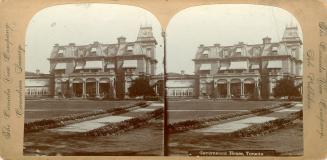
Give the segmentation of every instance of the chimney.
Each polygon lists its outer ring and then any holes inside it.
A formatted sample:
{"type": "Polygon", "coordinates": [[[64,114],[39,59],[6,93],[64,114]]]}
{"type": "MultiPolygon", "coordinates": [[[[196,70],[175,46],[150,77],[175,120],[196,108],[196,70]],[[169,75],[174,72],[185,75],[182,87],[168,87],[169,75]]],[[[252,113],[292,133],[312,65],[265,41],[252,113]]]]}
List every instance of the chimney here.
{"type": "Polygon", "coordinates": [[[39,75],[40,74],[40,70],[38,69],[36,69],[36,74],[39,75]]]}
{"type": "Polygon", "coordinates": [[[98,41],[94,41],[93,44],[94,46],[98,46],[99,44],[99,42],[98,41]]]}
{"type": "Polygon", "coordinates": [[[267,44],[271,43],[271,38],[267,36],[268,37],[263,38],[263,44],[267,44]]]}
{"type": "Polygon", "coordinates": [[[181,75],[184,75],[185,73],[185,71],[183,70],[181,70],[181,75]]]}
{"type": "Polygon", "coordinates": [[[126,43],[126,38],[122,36],[117,38],[118,42],[118,44],[126,43]]]}

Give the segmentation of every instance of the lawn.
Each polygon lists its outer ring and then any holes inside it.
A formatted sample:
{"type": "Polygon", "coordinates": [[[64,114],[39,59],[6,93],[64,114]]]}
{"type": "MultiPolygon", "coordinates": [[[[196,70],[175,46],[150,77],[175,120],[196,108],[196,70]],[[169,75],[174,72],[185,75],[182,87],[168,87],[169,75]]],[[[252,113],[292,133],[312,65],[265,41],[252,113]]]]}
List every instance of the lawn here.
{"type": "MultiPolygon", "coordinates": [[[[170,155],[188,155],[188,151],[193,151],[208,150],[212,151],[233,150],[275,150],[278,155],[286,156],[293,155],[303,155],[303,133],[302,120],[297,120],[294,124],[268,134],[258,136],[237,138],[233,137],[227,138],[214,135],[206,135],[202,133],[191,131],[173,134],[169,135],[169,147],[170,155]]],[[[180,101],[168,101],[169,123],[186,120],[203,118],[207,118],[223,114],[234,113],[241,112],[279,103],[276,101],[220,101],[198,100],[184,100],[180,101]]],[[[273,113],[276,114],[283,114],[281,113],[273,113]]]]}
{"type": "Polygon", "coordinates": [[[62,116],[77,113],[89,112],[101,110],[108,109],[125,105],[137,102],[135,101],[102,101],[80,100],[26,100],[25,103],[25,122],[29,122],[41,119],[62,116]]]}
{"type": "MultiPolygon", "coordinates": [[[[99,136],[95,137],[91,136],[83,136],[85,137],[75,136],[69,137],[61,135],[51,130],[44,130],[37,132],[24,133],[24,155],[56,155],[79,156],[106,156],[117,155],[115,156],[123,155],[127,156],[142,155],[149,155],[153,156],[162,154],[163,132],[162,121],[159,119],[152,121],[148,124],[135,129],[111,136],[99,136]]],[[[74,113],[88,112],[103,109],[107,109],[138,102],[136,101],[101,101],[79,100],[32,100],[30,101],[26,101],[25,118],[26,121],[33,121],[39,119],[61,116],[74,113]]]]}
{"type": "Polygon", "coordinates": [[[169,122],[171,123],[179,121],[194,119],[203,118],[213,117],[222,114],[224,114],[242,112],[253,109],[260,108],[278,103],[279,102],[273,101],[218,101],[198,100],[184,100],[180,101],[168,101],[169,122]]]}

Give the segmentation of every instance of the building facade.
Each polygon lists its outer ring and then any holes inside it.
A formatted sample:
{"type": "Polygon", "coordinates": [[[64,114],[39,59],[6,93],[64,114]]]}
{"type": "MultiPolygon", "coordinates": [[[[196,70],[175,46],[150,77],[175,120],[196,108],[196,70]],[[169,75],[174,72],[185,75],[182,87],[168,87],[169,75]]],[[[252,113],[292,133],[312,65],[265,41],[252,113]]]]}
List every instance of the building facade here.
{"type": "MultiPolygon", "coordinates": [[[[231,46],[222,46],[218,44],[211,46],[200,45],[194,59],[194,75],[189,75],[174,73],[167,74],[166,90],[168,98],[207,98],[211,97],[222,98],[241,98],[262,97],[273,98],[273,89],[276,85],[276,81],[286,77],[290,77],[294,79],[297,87],[302,85],[302,41],[299,35],[297,27],[286,27],[282,39],[277,42],[272,42],[270,37],[263,38],[262,44],[246,44],[242,42],[231,46]]],[[[153,35],[151,27],[141,27],[135,41],[131,42],[127,42],[125,37],[119,37],[116,44],[103,44],[96,42],[86,45],[76,45],[72,43],[68,45],[54,45],[51,55],[49,59],[50,65],[50,74],[30,73],[26,74],[25,84],[26,84],[25,93],[26,97],[55,97],[106,98],[116,99],[120,89],[124,97],[128,96],[128,90],[133,79],[144,75],[150,78],[150,85],[154,86],[157,94],[163,96],[163,75],[155,75],[157,62],[155,52],[157,43],[153,35]]]]}
{"type": "Polygon", "coordinates": [[[262,44],[246,44],[242,42],[231,46],[221,46],[219,43],[212,46],[199,45],[194,61],[194,71],[196,75],[199,75],[199,97],[206,97],[214,95],[219,98],[248,98],[256,95],[260,97],[264,95],[269,98],[273,98],[273,89],[276,85],[276,81],[285,77],[290,77],[295,79],[295,85],[302,85],[302,41],[299,35],[297,27],[286,27],[282,39],[278,42],[272,42],[270,37],[263,38],[262,44]]]}
{"type": "Polygon", "coordinates": [[[199,92],[198,89],[198,78],[194,75],[187,75],[182,72],[181,74],[175,73],[168,73],[167,76],[166,89],[167,87],[167,94],[166,94],[168,98],[196,98],[199,96],[198,93],[199,92]]]}
{"type": "MultiPolygon", "coordinates": [[[[51,55],[48,59],[50,63],[50,74],[53,78],[52,82],[48,76],[43,76],[47,81],[47,85],[41,84],[44,88],[48,87],[47,95],[54,97],[64,97],[99,98],[117,98],[118,90],[120,90],[125,98],[128,94],[128,88],[130,87],[132,80],[140,76],[140,75],[150,77],[155,76],[157,60],[156,59],[156,48],[157,42],[152,33],[152,27],[140,27],[136,40],[132,42],[127,42],[125,37],[119,37],[116,44],[104,44],[97,42],[86,45],[75,45],[73,42],[68,45],[64,45],[54,44],[51,55]]],[[[26,88],[31,87],[31,83],[36,83],[34,78],[26,76],[26,88]]],[[[157,83],[150,81],[154,84],[157,83]]]]}
{"type": "Polygon", "coordinates": [[[26,72],[25,75],[25,97],[28,98],[29,98],[50,97],[52,92],[51,90],[52,86],[50,86],[54,83],[51,83],[53,79],[53,76],[49,74],[43,74],[38,71],[40,70],[38,70],[34,73],[30,72],[26,72]]]}

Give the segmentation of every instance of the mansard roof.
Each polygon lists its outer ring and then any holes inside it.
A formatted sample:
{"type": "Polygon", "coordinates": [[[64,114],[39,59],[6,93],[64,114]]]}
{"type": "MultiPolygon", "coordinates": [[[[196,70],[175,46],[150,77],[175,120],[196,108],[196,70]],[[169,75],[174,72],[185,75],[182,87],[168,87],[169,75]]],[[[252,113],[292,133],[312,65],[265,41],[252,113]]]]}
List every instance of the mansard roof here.
{"type": "Polygon", "coordinates": [[[88,57],[101,56],[108,57],[113,56],[136,55],[146,55],[150,57],[145,49],[143,49],[145,44],[148,45],[156,45],[157,43],[153,35],[152,31],[152,27],[140,27],[137,39],[133,42],[126,42],[126,38],[122,36],[117,38],[118,42],[114,44],[105,44],[98,42],[94,42],[90,44],[84,45],[75,45],[73,42],[67,45],[63,45],[55,44],[51,53],[50,58],[60,58],[58,57],[67,58],[88,57]]]}
{"type": "Polygon", "coordinates": [[[98,43],[99,42],[91,44],[85,45],[66,45],[62,46],[56,45],[53,48],[50,58],[64,57],[67,58],[71,57],[73,58],[82,57],[103,56],[108,57],[112,56],[133,55],[142,55],[142,54],[146,55],[146,51],[142,50],[141,43],[135,42],[128,42],[120,44],[106,44],[98,43]]]}
{"type": "Polygon", "coordinates": [[[231,46],[217,46],[219,45],[213,46],[200,46],[197,51],[197,53],[195,59],[210,58],[222,58],[238,56],[252,57],[259,56],[268,56],[272,54],[283,55],[287,55],[289,54],[286,46],[286,43],[272,43],[268,44],[257,44],[253,45],[243,44],[240,45],[238,44],[231,46]]]}
{"type": "Polygon", "coordinates": [[[229,46],[222,46],[219,44],[215,44],[212,46],[205,46],[201,44],[198,48],[197,52],[195,56],[195,59],[213,59],[218,58],[241,57],[255,57],[260,56],[283,55],[292,55],[291,50],[288,46],[287,48],[289,42],[293,42],[297,43],[302,44],[302,42],[299,36],[298,29],[297,27],[286,27],[285,30],[282,40],[279,42],[271,42],[271,38],[269,37],[264,37],[263,39],[263,43],[259,44],[246,44],[242,42],[229,46]]]}

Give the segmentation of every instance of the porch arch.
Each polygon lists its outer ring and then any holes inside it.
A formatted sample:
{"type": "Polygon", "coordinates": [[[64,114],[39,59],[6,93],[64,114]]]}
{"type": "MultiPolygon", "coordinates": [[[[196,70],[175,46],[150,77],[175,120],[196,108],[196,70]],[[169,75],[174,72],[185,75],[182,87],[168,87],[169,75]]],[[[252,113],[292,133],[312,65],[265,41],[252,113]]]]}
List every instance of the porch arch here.
{"type": "Polygon", "coordinates": [[[256,81],[252,78],[247,78],[245,79],[244,80],[244,95],[246,98],[250,98],[255,96],[256,85],[256,81]]]}
{"type": "Polygon", "coordinates": [[[84,89],[83,84],[83,79],[79,78],[75,78],[71,81],[72,83],[73,97],[82,97],[83,95],[83,87],[84,89]]]}
{"type": "Polygon", "coordinates": [[[241,80],[242,79],[235,78],[233,79],[231,79],[230,84],[231,82],[230,86],[230,90],[231,96],[233,98],[241,98],[239,97],[243,96],[242,91],[243,84],[241,80]]]}
{"type": "Polygon", "coordinates": [[[228,94],[228,86],[227,82],[228,83],[227,79],[219,79],[216,81],[217,87],[216,85],[217,97],[220,98],[226,98],[228,94]]]}
{"type": "Polygon", "coordinates": [[[86,82],[86,96],[89,97],[95,97],[97,94],[97,82],[95,78],[87,78],[85,82],[86,82]]]}

